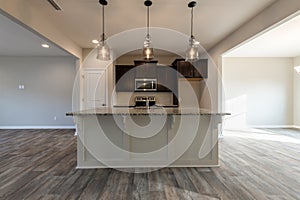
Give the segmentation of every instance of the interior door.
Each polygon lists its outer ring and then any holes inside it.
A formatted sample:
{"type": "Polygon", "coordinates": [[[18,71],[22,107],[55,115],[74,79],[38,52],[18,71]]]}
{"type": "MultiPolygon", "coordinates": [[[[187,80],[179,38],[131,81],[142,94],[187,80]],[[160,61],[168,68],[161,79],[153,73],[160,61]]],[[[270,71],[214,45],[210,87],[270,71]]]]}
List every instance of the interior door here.
{"type": "Polygon", "coordinates": [[[102,69],[96,69],[90,70],[92,69],[86,69],[84,72],[84,99],[83,97],[84,104],[85,109],[91,109],[99,107],[103,107],[107,105],[106,98],[107,94],[106,75],[106,71],[102,69]]]}

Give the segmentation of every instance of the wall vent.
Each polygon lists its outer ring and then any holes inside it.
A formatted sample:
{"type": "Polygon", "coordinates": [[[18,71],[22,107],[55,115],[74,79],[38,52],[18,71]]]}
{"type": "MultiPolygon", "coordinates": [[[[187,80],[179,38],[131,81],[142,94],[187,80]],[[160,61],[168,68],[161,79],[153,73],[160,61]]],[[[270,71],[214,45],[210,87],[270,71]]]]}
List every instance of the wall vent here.
{"type": "Polygon", "coordinates": [[[52,6],[55,10],[60,11],[62,11],[62,8],[54,1],[56,0],[47,0],[52,6]]]}

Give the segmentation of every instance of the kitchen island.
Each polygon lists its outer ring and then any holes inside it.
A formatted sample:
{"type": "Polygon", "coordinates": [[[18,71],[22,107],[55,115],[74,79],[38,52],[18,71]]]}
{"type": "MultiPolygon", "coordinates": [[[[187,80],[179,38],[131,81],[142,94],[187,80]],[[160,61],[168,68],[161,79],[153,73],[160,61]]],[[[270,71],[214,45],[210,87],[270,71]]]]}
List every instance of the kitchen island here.
{"type": "Polygon", "coordinates": [[[167,108],[154,106],[150,108],[114,108],[106,107],[69,113],[66,114],[74,117],[77,129],[77,168],[139,168],[182,167],[213,167],[219,165],[218,152],[218,137],[219,125],[222,121],[222,117],[227,113],[214,113],[207,110],[196,108],[167,108]]]}

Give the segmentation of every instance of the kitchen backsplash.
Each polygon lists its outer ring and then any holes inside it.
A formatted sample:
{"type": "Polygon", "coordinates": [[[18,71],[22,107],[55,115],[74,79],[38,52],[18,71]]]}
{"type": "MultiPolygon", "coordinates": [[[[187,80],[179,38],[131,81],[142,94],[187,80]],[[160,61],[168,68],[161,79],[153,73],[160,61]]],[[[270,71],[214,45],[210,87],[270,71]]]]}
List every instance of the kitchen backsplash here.
{"type": "Polygon", "coordinates": [[[135,104],[135,97],[138,96],[155,96],[157,105],[163,105],[165,106],[172,105],[173,100],[173,96],[171,92],[162,93],[148,92],[132,92],[134,93],[126,92],[117,92],[116,94],[115,92],[115,97],[113,101],[113,105],[118,105],[122,106],[133,105],[135,104]]]}

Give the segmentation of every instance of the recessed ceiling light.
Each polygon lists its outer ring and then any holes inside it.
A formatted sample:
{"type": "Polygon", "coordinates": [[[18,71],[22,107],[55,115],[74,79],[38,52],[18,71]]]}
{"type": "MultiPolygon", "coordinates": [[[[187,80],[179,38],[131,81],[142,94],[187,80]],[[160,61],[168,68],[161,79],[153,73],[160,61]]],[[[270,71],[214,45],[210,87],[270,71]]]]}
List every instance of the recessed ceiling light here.
{"type": "Polygon", "coordinates": [[[50,46],[47,44],[42,44],[41,46],[45,48],[49,48],[50,46]]]}
{"type": "Polygon", "coordinates": [[[97,44],[100,42],[97,40],[92,40],[92,43],[97,44]]]}

